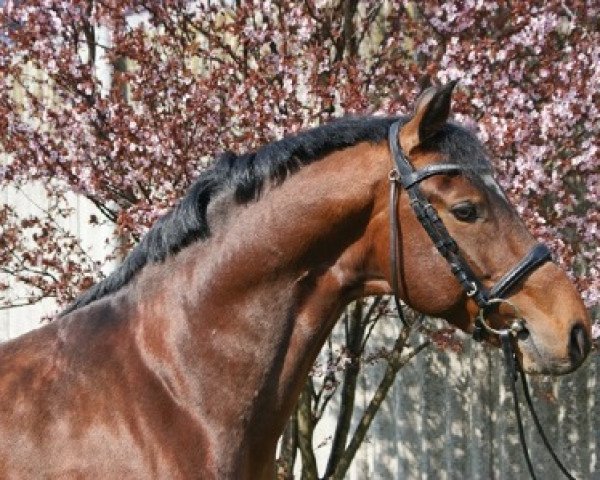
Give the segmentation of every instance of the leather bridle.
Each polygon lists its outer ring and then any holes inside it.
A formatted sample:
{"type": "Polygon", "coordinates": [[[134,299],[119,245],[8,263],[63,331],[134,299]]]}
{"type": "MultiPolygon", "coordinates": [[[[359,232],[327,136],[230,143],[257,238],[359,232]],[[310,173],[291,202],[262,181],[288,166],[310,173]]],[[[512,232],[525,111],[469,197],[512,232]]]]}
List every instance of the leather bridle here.
{"type": "Polygon", "coordinates": [[[390,173],[390,244],[391,282],[395,304],[402,322],[409,327],[402,310],[399,297],[399,263],[398,187],[401,186],[407,193],[412,210],[439,252],[447,260],[451,271],[460,283],[466,294],[476,302],[479,308],[473,335],[474,340],[482,340],[487,334],[494,334],[499,336],[505,358],[506,367],[513,393],[514,404],[520,437],[525,457],[531,477],[536,478],[526,444],[519,408],[515,383],[520,372],[526,400],[541,437],[560,470],[570,479],[574,478],[560,462],[550,445],[546,437],[532,405],[524,373],[514,351],[512,337],[526,330],[524,319],[520,317],[518,310],[506,297],[524,278],[546,262],[552,260],[551,253],[545,245],[538,243],[511,269],[493,286],[488,290],[474,273],[460,253],[457,243],[449,233],[435,209],[420,190],[420,182],[435,175],[453,175],[462,173],[467,169],[463,165],[452,163],[435,163],[415,171],[399,144],[400,121],[396,121],[389,128],[389,144],[395,166],[390,173]],[[509,304],[515,313],[515,320],[507,327],[500,329],[492,328],[485,318],[503,303],[509,304]]]}

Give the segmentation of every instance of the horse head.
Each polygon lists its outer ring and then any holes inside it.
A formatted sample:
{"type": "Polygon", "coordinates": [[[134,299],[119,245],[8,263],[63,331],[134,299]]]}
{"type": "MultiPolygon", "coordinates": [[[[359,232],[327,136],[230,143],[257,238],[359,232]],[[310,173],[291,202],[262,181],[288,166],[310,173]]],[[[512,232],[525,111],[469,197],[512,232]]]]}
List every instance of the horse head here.
{"type": "MultiPolygon", "coordinates": [[[[440,221],[456,251],[451,254],[463,261],[485,291],[490,291],[533,250],[537,243],[493,176],[486,151],[471,132],[448,121],[454,82],[443,87],[427,89],[417,100],[413,115],[399,126],[397,136],[398,147],[416,171],[436,171],[417,180],[422,195],[435,210],[436,221],[440,221]]],[[[486,310],[484,324],[491,332],[509,327],[516,318],[522,323],[514,342],[524,371],[534,373],[562,374],[572,371],[582,363],[590,349],[590,318],[579,294],[567,275],[558,265],[550,261],[539,261],[536,265],[525,272],[491,308],[486,310]]],[[[407,194],[401,193],[398,205],[398,259],[397,264],[398,292],[411,307],[426,314],[444,318],[467,333],[474,330],[486,299],[479,301],[457,280],[444,256],[435,245],[415,213],[414,200],[407,194]]],[[[487,335],[488,342],[498,343],[496,335],[487,335]]],[[[389,250],[383,248],[381,256],[389,256],[389,250]]],[[[380,237],[381,244],[388,245],[388,240],[380,237]]]]}

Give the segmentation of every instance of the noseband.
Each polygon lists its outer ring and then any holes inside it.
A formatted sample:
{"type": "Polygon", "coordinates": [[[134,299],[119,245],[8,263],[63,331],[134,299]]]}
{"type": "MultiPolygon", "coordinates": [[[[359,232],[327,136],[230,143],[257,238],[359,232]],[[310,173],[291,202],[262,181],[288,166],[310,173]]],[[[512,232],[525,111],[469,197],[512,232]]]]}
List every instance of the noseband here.
{"type": "Polygon", "coordinates": [[[407,192],[410,204],[417,218],[431,239],[439,253],[446,259],[451,271],[460,283],[466,294],[477,303],[479,309],[473,333],[474,340],[481,340],[488,334],[497,334],[500,339],[512,390],[519,433],[525,457],[531,477],[536,479],[526,444],[516,392],[515,383],[520,372],[526,400],[537,428],[544,443],[560,469],[569,478],[574,478],[565,468],[556,456],[545,435],[533,408],[523,370],[515,354],[511,337],[525,331],[525,321],[520,315],[517,308],[505,297],[521,283],[524,278],[546,262],[552,259],[549,249],[543,244],[537,244],[491,288],[487,289],[474,273],[460,253],[457,243],[449,233],[435,209],[420,190],[420,182],[435,175],[454,175],[464,173],[465,167],[455,163],[432,164],[416,171],[399,145],[400,122],[396,121],[391,126],[389,132],[389,143],[395,167],[390,173],[390,244],[391,280],[394,299],[400,317],[405,326],[409,326],[404,317],[399,299],[398,214],[398,184],[407,192]],[[485,318],[503,303],[509,304],[515,312],[515,319],[508,327],[501,329],[492,328],[485,318]]]}

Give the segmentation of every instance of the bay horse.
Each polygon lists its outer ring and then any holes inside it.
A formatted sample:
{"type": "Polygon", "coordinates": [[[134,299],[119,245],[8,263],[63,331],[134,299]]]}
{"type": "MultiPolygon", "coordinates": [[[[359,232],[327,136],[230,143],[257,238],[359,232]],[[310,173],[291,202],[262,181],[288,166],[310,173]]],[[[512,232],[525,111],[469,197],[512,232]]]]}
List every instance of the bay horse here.
{"type": "MultiPolygon", "coordinates": [[[[246,155],[225,154],[202,174],[175,208],[155,224],[119,268],[76,300],[55,322],[0,345],[0,477],[12,479],[41,478],[77,478],[258,479],[274,477],[275,447],[315,358],[344,306],[355,298],[396,292],[409,306],[425,314],[444,318],[466,332],[473,331],[480,308],[472,292],[466,292],[413,211],[408,195],[400,192],[395,206],[388,203],[390,176],[394,163],[387,140],[391,125],[397,125],[395,141],[415,167],[433,173],[419,179],[421,191],[434,208],[471,272],[487,289],[525,258],[536,243],[494,179],[484,148],[472,133],[449,120],[453,83],[428,89],[417,99],[412,116],[397,118],[346,118],[272,143],[246,155]],[[459,172],[437,167],[448,160],[461,167],[459,172]],[[398,230],[390,242],[390,211],[398,230]],[[397,258],[390,266],[390,247],[397,258]]],[[[507,297],[525,323],[522,331],[511,339],[522,367],[529,372],[564,374],[580,366],[590,349],[590,319],[579,295],[565,273],[553,262],[545,261],[522,273],[507,297]]],[[[490,328],[500,328],[516,316],[515,309],[498,310],[489,319],[490,328]]]]}

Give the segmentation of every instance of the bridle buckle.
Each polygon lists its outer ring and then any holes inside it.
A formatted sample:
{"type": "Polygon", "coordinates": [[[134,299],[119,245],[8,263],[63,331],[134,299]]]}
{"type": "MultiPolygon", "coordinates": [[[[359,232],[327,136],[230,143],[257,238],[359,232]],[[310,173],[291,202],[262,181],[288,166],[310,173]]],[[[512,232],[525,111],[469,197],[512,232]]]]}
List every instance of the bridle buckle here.
{"type": "Polygon", "coordinates": [[[478,287],[476,283],[475,282],[471,282],[471,286],[472,288],[466,292],[466,294],[468,297],[472,297],[476,295],[478,291],[478,287]]]}

